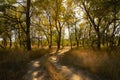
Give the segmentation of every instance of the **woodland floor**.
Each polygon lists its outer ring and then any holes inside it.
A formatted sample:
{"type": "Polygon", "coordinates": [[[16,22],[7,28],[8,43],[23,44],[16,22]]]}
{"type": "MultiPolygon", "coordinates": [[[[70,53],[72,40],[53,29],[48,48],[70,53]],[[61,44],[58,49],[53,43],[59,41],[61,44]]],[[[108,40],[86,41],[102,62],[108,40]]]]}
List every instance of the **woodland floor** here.
{"type": "Polygon", "coordinates": [[[56,56],[53,54],[52,56],[48,55],[46,55],[39,59],[32,61],[28,64],[29,68],[27,74],[25,76],[25,80],[102,80],[104,79],[100,79],[98,76],[91,73],[85,70],[81,69],[76,69],[76,68],[63,65],[58,62],[60,56],[65,55],[63,54],[71,48],[64,48],[66,49],[61,49],[57,54],[57,56],[56,56]]]}

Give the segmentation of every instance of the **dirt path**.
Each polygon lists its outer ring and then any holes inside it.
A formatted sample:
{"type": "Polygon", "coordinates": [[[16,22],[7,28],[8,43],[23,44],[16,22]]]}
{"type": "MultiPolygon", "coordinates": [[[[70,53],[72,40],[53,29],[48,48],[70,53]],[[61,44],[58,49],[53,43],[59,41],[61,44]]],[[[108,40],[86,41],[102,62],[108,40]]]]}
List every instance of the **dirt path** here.
{"type": "Polygon", "coordinates": [[[25,80],[51,80],[51,77],[49,76],[47,71],[43,65],[44,63],[45,65],[45,61],[46,63],[48,58],[49,57],[45,56],[41,58],[30,62],[28,65],[29,66],[27,74],[25,76],[25,80]]]}
{"type": "Polygon", "coordinates": [[[79,70],[74,68],[63,65],[53,62],[55,63],[53,63],[59,71],[59,73],[63,74],[68,80],[102,80],[100,79],[99,78],[99,77],[94,75],[91,73],[90,73],[87,71],[80,69],[79,70]]]}
{"type": "Polygon", "coordinates": [[[100,80],[99,77],[96,76],[86,71],[81,69],[81,71],[79,68],[79,70],[72,68],[70,68],[70,67],[59,64],[58,61],[59,60],[58,57],[60,56],[65,52],[69,50],[69,48],[64,49],[60,50],[57,54],[57,56],[45,56],[39,59],[35,60],[30,63],[29,64],[29,69],[26,75],[25,74],[25,79],[28,80],[100,80]],[[46,65],[46,68],[42,66],[45,65],[46,65]]]}
{"type": "MultiPolygon", "coordinates": [[[[63,65],[59,64],[58,61],[57,56],[52,56],[51,59],[52,64],[58,69],[60,74],[64,75],[64,77],[65,77],[69,80],[103,80],[98,77],[99,76],[94,75],[91,73],[85,70],[80,69],[76,69],[72,67],[70,67],[63,65]]],[[[63,52],[64,52],[64,51],[63,50],[63,52]]],[[[61,54],[62,54],[62,53],[61,52],[61,54]]]]}

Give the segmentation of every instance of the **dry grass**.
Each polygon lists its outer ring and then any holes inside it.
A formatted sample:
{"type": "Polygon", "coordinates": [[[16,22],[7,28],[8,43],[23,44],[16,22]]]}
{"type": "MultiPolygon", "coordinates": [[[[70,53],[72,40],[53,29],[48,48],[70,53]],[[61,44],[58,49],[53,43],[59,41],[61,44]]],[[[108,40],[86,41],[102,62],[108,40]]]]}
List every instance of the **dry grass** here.
{"type": "Polygon", "coordinates": [[[65,78],[62,74],[58,73],[57,69],[56,68],[52,63],[48,62],[47,62],[45,66],[48,72],[52,79],[53,80],[69,80],[65,78]]]}
{"type": "Polygon", "coordinates": [[[27,63],[31,61],[32,60],[36,59],[42,56],[46,53],[48,53],[48,50],[45,49],[35,50],[29,52],[21,50],[13,49],[12,50],[4,49],[5,50],[0,49],[0,80],[24,80],[23,77],[24,75],[27,71],[27,63]]]}
{"type": "Polygon", "coordinates": [[[30,60],[33,60],[41,57],[44,56],[44,55],[49,53],[49,50],[45,49],[36,49],[38,50],[34,50],[29,52],[28,53],[30,60]]]}
{"type": "Polygon", "coordinates": [[[111,80],[119,80],[120,68],[120,50],[119,48],[115,48],[112,50],[107,50],[109,49],[102,50],[98,51],[100,50],[95,50],[95,51],[91,49],[75,49],[68,52],[63,56],[60,60],[62,63],[70,65],[75,66],[86,69],[95,74],[99,74],[101,77],[105,77],[110,79],[111,80]]]}
{"type": "Polygon", "coordinates": [[[28,56],[20,50],[19,51],[17,50],[0,50],[0,80],[22,80],[22,76],[25,74],[26,70],[25,68],[27,67],[26,64],[28,61],[28,56]]]}

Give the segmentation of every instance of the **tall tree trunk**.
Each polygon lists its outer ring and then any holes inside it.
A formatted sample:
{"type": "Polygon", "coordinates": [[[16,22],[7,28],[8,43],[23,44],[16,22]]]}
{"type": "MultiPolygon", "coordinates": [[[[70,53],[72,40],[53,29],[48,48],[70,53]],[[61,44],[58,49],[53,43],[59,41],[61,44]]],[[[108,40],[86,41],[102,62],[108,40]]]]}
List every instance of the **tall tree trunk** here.
{"type": "Polygon", "coordinates": [[[13,47],[12,46],[12,40],[11,36],[12,38],[11,34],[7,33],[7,34],[9,41],[9,48],[13,47]]]}
{"type": "Polygon", "coordinates": [[[40,43],[40,39],[38,37],[38,45],[37,43],[38,47],[39,49],[40,43]]]}
{"type": "Polygon", "coordinates": [[[85,36],[82,40],[82,46],[85,47],[85,36]]]}
{"type": "Polygon", "coordinates": [[[62,38],[62,43],[61,41],[62,45],[62,48],[64,48],[64,38],[62,38]]]}
{"type": "Polygon", "coordinates": [[[49,41],[50,39],[49,43],[50,41],[49,45],[49,49],[53,48],[52,47],[52,25],[51,20],[51,16],[48,14],[49,19],[48,17],[49,21],[50,29],[50,38],[49,41]]]}
{"type": "Polygon", "coordinates": [[[96,33],[97,31],[97,48],[100,49],[101,47],[101,35],[100,30],[98,25],[97,29],[96,33]]]}
{"type": "Polygon", "coordinates": [[[118,42],[117,46],[120,46],[120,36],[118,42]]]}
{"type": "Polygon", "coordinates": [[[61,36],[62,39],[61,40],[62,48],[64,48],[64,34],[65,36],[64,29],[65,31],[64,27],[61,34],[62,34],[62,38],[61,36]]]}
{"type": "Polygon", "coordinates": [[[43,41],[42,43],[43,38],[41,36],[40,40],[41,48],[43,48],[43,41]]]}
{"type": "Polygon", "coordinates": [[[30,6],[31,0],[27,0],[27,4],[26,17],[26,29],[27,27],[26,32],[26,40],[27,50],[31,50],[31,45],[30,32],[30,6]]]}
{"type": "MultiPolygon", "coordinates": [[[[19,45],[20,49],[22,46],[21,35],[21,29],[18,29],[18,33],[19,45]]],[[[18,26],[19,26],[19,25],[18,24],[18,26]]]]}
{"type": "Polygon", "coordinates": [[[99,33],[98,35],[97,46],[98,49],[102,48],[101,47],[101,37],[99,33]]]}
{"type": "Polygon", "coordinates": [[[57,52],[60,48],[61,38],[61,29],[58,33],[58,37],[57,44],[57,52]]]}
{"type": "Polygon", "coordinates": [[[50,38],[49,49],[53,48],[52,47],[52,37],[50,35],[50,38]]]}
{"type": "Polygon", "coordinates": [[[10,44],[9,46],[11,49],[12,45],[12,40],[10,35],[9,38],[10,44]]]}
{"type": "Polygon", "coordinates": [[[72,37],[71,36],[69,24],[68,23],[68,27],[69,37],[71,49],[72,49],[72,37]]]}
{"type": "Polygon", "coordinates": [[[78,49],[79,46],[78,35],[76,24],[75,22],[75,36],[77,47],[78,49]]]}
{"type": "Polygon", "coordinates": [[[7,46],[7,42],[6,37],[5,39],[4,37],[2,42],[5,49],[7,46]]]}
{"type": "Polygon", "coordinates": [[[49,43],[50,41],[49,45],[49,49],[53,48],[52,47],[52,26],[50,22],[50,39],[49,43]]]}

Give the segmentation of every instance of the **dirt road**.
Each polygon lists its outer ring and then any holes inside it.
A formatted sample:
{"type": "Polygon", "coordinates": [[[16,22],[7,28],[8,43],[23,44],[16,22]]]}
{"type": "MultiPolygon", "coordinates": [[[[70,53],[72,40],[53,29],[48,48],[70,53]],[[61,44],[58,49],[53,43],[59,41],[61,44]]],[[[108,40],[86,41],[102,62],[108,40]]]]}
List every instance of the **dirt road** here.
{"type": "Polygon", "coordinates": [[[65,48],[67,49],[62,49],[59,51],[58,51],[57,55],[49,56],[47,56],[47,55],[39,59],[33,61],[29,63],[29,68],[27,74],[25,75],[25,79],[28,80],[63,80],[64,77],[64,80],[100,80],[98,76],[92,74],[84,70],[80,69],[79,70],[74,68],[69,67],[64,65],[59,64],[58,62],[59,58],[58,60],[59,56],[60,56],[64,53],[70,49],[71,48],[65,48]]]}

